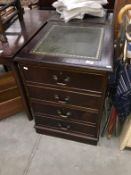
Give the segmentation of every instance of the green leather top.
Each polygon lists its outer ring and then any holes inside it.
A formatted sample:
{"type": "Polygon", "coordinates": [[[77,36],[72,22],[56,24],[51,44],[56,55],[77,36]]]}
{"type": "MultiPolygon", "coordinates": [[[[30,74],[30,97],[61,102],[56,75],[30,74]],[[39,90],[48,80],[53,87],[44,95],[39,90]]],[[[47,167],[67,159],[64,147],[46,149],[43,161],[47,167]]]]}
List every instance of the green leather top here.
{"type": "Polygon", "coordinates": [[[104,28],[96,26],[95,27],[91,26],[86,27],[82,26],[72,26],[64,25],[66,26],[56,25],[52,25],[51,27],[39,42],[40,43],[37,43],[35,47],[32,51],[33,53],[51,56],[68,57],[81,58],[88,59],[99,60],[101,55],[101,51],[103,40],[104,32],[104,28]]]}

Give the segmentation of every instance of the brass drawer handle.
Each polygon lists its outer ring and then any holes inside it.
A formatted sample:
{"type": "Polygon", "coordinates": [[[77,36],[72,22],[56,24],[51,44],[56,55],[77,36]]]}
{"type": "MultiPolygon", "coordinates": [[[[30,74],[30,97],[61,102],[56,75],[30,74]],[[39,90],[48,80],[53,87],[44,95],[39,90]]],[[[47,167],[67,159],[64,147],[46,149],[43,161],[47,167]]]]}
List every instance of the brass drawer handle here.
{"type": "Polygon", "coordinates": [[[69,118],[67,117],[71,116],[71,112],[66,112],[64,115],[63,112],[61,110],[57,110],[57,113],[60,117],[65,118],[69,118]]]}
{"type": "Polygon", "coordinates": [[[54,75],[52,76],[53,80],[57,81],[58,80],[58,76],[56,75],[54,75]]]}
{"type": "Polygon", "coordinates": [[[69,96],[66,97],[62,100],[61,100],[59,95],[55,94],[54,97],[55,100],[57,100],[57,102],[64,104],[68,102],[69,102],[70,98],[69,96]]]}
{"type": "Polygon", "coordinates": [[[64,82],[68,83],[69,81],[70,83],[70,77],[68,76],[64,78],[64,82]]]}
{"type": "Polygon", "coordinates": [[[58,123],[58,127],[59,126],[61,130],[66,131],[68,131],[70,129],[70,125],[65,125],[61,123],[58,123]]]}
{"type": "Polygon", "coordinates": [[[59,82],[56,82],[56,84],[62,86],[66,86],[67,84],[59,82]]]}
{"type": "Polygon", "coordinates": [[[67,77],[58,77],[57,75],[53,75],[52,77],[54,81],[55,81],[57,85],[66,86],[69,81],[70,83],[70,77],[66,76],[67,77]]]}
{"type": "Polygon", "coordinates": [[[68,118],[68,116],[64,115],[58,115],[63,118],[68,118]]]}
{"type": "Polygon", "coordinates": [[[23,68],[24,70],[28,70],[28,67],[24,66],[23,68]]]}

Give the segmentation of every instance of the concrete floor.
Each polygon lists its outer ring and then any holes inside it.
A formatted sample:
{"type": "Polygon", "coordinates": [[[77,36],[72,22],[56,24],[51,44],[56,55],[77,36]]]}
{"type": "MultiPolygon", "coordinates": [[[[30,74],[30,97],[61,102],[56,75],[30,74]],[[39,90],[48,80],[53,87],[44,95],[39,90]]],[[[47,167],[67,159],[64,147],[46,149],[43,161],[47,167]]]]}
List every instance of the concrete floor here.
{"type": "Polygon", "coordinates": [[[0,175],[53,175],[51,174],[58,175],[131,175],[131,151],[125,150],[121,152],[119,149],[119,139],[113,138],[115,139],[108,140],[105,138],[101,138],[98,146],[93,146],[63,139],[37,134],[36,133],[33,127],[34,123],[28,121],[25,113],[20,113],[9,118],[0,121],[0,175]]]}

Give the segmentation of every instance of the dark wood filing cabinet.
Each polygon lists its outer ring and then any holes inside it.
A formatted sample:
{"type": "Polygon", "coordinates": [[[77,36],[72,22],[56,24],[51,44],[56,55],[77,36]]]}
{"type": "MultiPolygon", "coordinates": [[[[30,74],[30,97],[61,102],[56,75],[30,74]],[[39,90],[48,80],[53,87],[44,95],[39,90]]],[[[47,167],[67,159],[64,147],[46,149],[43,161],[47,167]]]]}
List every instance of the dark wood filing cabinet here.
{"type": "Polygon", "coordinates": [[[50,10],[53,9],[52,3],[56,1],[54,0],[40,0],[38,1],[39,7],[41,10],[48,10],[46,9],[50,10]]]}
{"type": "Polygon", "coordinates": [[[66,24],[60,21],[54,20],[50,20],[47,24],[17,56],[14,61],[16,66],[18,76],[20,81],[23,86],[23,91],[25,92],[31,113],[35,121],[35,130],[39,133],[60,137],[91,144],[97,144],[99,137],[99,130],[107,83],[108,73],[112,71],[113,61],[112,63],[113,48],[112,25],[111,18],[107,17],[106,21],[97,23],[84,21],[75,21],[67,23],[66,24]]]}

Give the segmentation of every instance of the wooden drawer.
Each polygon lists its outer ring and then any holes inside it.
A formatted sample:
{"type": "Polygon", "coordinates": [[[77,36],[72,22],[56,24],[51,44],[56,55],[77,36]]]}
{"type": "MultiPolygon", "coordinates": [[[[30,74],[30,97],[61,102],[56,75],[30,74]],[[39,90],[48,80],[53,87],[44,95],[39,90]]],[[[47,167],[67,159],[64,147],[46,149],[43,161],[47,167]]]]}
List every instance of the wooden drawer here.
{"type": "Polygon", "coordinates": [[[101,95],[99,95],[88,93],[89,94],[80,93],[69,91],[62,90],[58,89],[56,89],[45,87],[40,87],[28,86],[28,89],[29,97],[43,100],[51,102],[56,102],[60,104],[69,104],[77,106],[81,106],[87,108],[96,109],[100,110],[99,109],[101,105],[101,99],[102,101],[101,95]]]}
{"type": "Polygon", "coordinates": [[[21,97],[19,96],[17,97],[12,98],[14,99],[5,100],[7,101],[0,102],[0,120],[6,117],[8,117],[15,114],[15,113],[23,111],[24,109],[21,97]]]}
{"type": "Polygon", "coordinates": [[[36,125],[46,126],[50,128],[50,127],[56,129],[63,131],[70,132],[72,132],[84,134],[92,137],[96,137],[97,130],[95,126],[85,125],[84,125],[77,123],[72,123],[68,121],[66,121],[55,119],[49,118],[38,116],[37,117],[36,115],[35,120],[36,125]]]}
{"type": "Polygon", "coordinates": [[[0,103],[4,102],[4,101],[13,99],[20,96],[20,95],[19,91],[17,87],[13,87],[11,88],[5,89],[5,91],[1,92],[0,93],[0,103]]]}
{"type": "Polygon", "coordinates": [[[8,117],[14,114],[23,110],[24,110],[23,103],[22,105],[22,100],[20,96],[19,90],[18,88],[12,71],[8,72],[5,72],[0,74],[0,120],[6,117],[8,117]]]}
{"type": "Polygon", "coordinates": [[[39,83],[61,87],[68,87],[76,89],[82,89],[86,90],[99,92],[103,92],[104,86],[105,81],[104,80],[105,77],[102,74],[90,73],[71,72],[67,71],[52,69],[50,69],[42,67],[28,66],[21,65],[20,67],[23,73],[24,78],[26,82],[32,82],[39,83]]]}
{"type": "Polygon", "coordinates": [[[42,115],[54,118],[63,119],[65,120],[76,121],[83,123],[85,123],[93,125],[95,125],[95,127],[98,120],[98,113],[93,112],[89,111],[82,111],[77,109],[73,109],[65,107],[64,107],[61,105],[57,105],[45,104],[47,103],[43,104],[43,103],[32,102],[32,108],[35,116],[36,115],[42,115]]]}
{"type": "Polygon", "coordinates": [[[17,85],[12,71],[8,71],[10,72],[5,72],[0,74],[0,92],[6,91],[5,90],[14,87],[12,88],[17,87],[17,85]]]}

